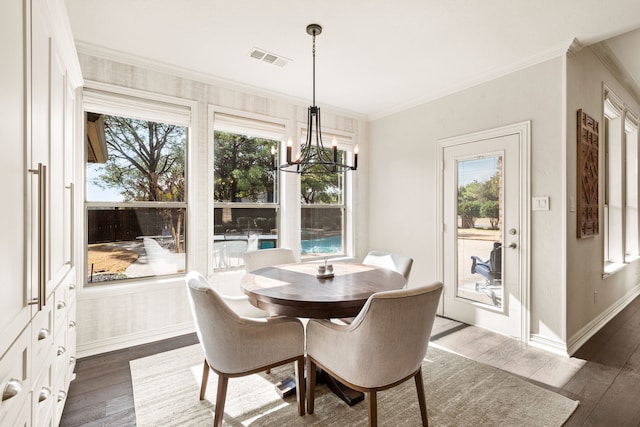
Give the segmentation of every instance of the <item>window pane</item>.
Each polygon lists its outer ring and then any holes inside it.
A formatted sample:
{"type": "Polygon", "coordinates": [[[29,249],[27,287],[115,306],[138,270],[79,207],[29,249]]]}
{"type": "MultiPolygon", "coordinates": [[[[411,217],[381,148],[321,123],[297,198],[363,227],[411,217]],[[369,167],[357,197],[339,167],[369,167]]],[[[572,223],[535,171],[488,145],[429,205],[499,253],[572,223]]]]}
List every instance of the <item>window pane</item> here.
{"type": "MultiPolygon", "coordinates": [[[[344,172],[340,173],[326,173],[322,172],[314,173],[312,168],[317,167],[321,170],[323,169],[319,166],[310,167],[310,172],[301,175],[301,204],[343,204],[343,196],[344,172]]],[[[332,157],[332,149],[324,148],[325,154],[332,157]]],[[[345,152],[339,149],[338,154],[340,158],[344,158],[345,152]]]]}
{"type": "Polygon", "coordinates": [[[626,191],[625,242],[626,248],[625,255],[636,256],[639,254],[639,235],[638,222],[640,218],[638,211],[638,132],[637,128],[632,128],[627,130],[625,139],[626,143],[626,159],[625,163],[626,167],[626,191]]]}
{"type": "Polygon", "coordinates": [[[277,174],[272,170],[273,164],[277,162],[272,156],[272,149],[278,153],[279,141],[232,132],[214,131],[214,199],[216,203],[214,210],[214,246],[213,261],[214,269],[236,268],[243,266],[243,254],[248,250],[253,250],[277,247],[278,243],[277,220],[277,174]],[[269,204],[269,207],[246,206],[257,203],[269,204]]]}
{"type": "Polygon", "coordinates": [[[163,201],[177,202],[185,201],[185,168],[187,128],[175,125],[114,116],[87,113],[88,118],[87,169],[87,201],[91,202],[106,201],[110,202],[163,201]]]}
{"type": "Polygon", "coordinates": [[[276,203],[276,175],[272,170],[271,150],[273,146],[278,153],[278,141],[260,138],[234,133],[214,131],[214,197],[216,201],[261,203],[276,203]]]}
{"type": "Polygon", "coordinates": [[[128,279],[180,273],[185,271],[185,214],[186,210],[185,167],[187,136],[188,129],[182,126],[139,119],[87,112],[87,162],[86,166],[87,210],[87,286],[128,279]]]}
{"type": "Polygon", "coordinates": [[[312,256],[317,255],[336,255],[345,253],[344,247],[343,216],[344,209],[342,207],[330,208],[323,208],[303,207],[301,211],[302,215],[301,248],[302,255],[312,256]]]}
{"type": "MultiPolygon", "coordinates": [[[[326,173],[322,167],[318,166],[319,170],[316,174],[312,166],[307,173],[301,174],[301,253],[303,257],[335,255],[345,254],[344,227],[344,172],[338,173],[326,173]],[[331,204],[336,207],[326,207],[331,204]],[[322,206],[317,208],[312,205],[322,206]]],[[[346,154],[343,150],[338,150],[338,162],[343,162],[346,154]]],[[[325,155],[333,157],[333,148],[325,148],[325,155]]]]}
{"type": "Polygon", "coordinates": [[[274,248],[278,246],[277,221],[277,210],[273,208],[247,208],[222,207],[214,209],[214,248],[213,261],[214,269],[230,268],[243,266],[243,254],[248,250],[274,248]]]}
{"type": "Polygon", "coordinates": [[[185,208],[108,208],[90,207],[87,211],[88,230],[87,237],[87,266],[88,286],[110,281],[179,273],[185,271],[185,208]]]}

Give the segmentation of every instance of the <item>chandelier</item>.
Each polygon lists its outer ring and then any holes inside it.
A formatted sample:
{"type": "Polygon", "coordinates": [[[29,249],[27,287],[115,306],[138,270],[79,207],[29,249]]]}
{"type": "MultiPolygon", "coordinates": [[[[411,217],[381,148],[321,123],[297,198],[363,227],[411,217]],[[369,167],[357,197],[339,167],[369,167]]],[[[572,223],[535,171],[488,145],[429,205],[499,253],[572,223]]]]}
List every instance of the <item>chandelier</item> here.
{"type": "Polygon", "coordinates": [[[358,153],[358,146],[355,147],[352,166],[341,162],[345,161],[339,157],[337,142],[334,136],[333,141],[332,150],[325,149],[322,139],[321,127],[320,108],[315,105],[315,39],[322,31],[322,27],[317,24],[311,24],[306,27],[306,32],[312,36],[313,44],[312,50],[313,62],[313,94],[312,105],[308,108],[307,129],[305,142],[301,144],[300,152],[296,159],[292,159],[292,143],[289,141],[286,148],[286,162],[277,167],[275,160],[275,149],[272,148],[271,154],[273,169],[275,170],[279,169],[283,171],[301,174],[308,173],[337,173],[345,171],[357,169],[358,153]]]}

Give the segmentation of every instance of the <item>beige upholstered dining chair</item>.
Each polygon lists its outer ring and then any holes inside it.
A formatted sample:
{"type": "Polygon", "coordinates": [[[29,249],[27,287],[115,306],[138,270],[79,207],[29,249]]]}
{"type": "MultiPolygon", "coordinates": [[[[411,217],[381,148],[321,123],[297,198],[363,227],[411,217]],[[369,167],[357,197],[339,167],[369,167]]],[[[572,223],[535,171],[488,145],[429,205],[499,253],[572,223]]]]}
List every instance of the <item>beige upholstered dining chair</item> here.
{"type": "Polygon", "coordinates": [[[373,250],[375,251],[369,251],[362,263],[366,265],[370,265],[390,269],[402,274],[408,282],[413,262],[413,258],[400,254],[373,250]]]}
{"type": "Polygon", "coordinates": [[[416,385],[423,426],[428,426],[428,421],[422,373],[422,363],[426,353],[438,303],[443,284],[438,282],[427,286],[375,293],[369,298],[360,312],[351,324],[340,325],[327,320],[309,320],[306,330],[307,366],[307,412],[312,415],[314,408],[316,365],[345,385],[368,394],[369,426],[377,426],[377,391],[393,387],[413,377],[416,385]]]}
{"type": "Polygon", "coordinates": [[[295,256],[293,251],[291,249],[283,248],[272,248],[268,249],[263,249],[248,251],[244,254],[244,263],[246,272],[251,272],[266,267],[282,264],[295,263],[300,261],[295,256]]]}
{"type": "Polygon", "coordinates": [[[263,319],[249,319],[238,316],[224,301],[199,272],[190,272],[186,277],[187,288],[198,337],[204,351],[205,357],[200,396],[200,400],[204,399],[208,377],[209,368],[219,375],[215,406],[214,427],[222,426],[227,387],[229,378],[249,375],[291,362],[295,362],[296,378],[296,388],[299,415],[304,415],[304,383],[303,379],[304,361],[304,327],[298,319],[285,317],[274,317],[263,319]]]}

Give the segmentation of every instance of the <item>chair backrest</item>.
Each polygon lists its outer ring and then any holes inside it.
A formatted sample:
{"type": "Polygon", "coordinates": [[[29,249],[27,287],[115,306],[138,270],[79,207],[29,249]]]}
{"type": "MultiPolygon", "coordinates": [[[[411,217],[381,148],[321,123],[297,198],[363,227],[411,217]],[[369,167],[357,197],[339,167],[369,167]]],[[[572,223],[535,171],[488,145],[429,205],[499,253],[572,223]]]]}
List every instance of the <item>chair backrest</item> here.
{"type": "Polygon", "coordinates": [[[204,276],[197,272],[189,272],[186,277],[186,282],[197,334],[204,351],[206,359],[214,370],[229,373],[242,371],[246,369],[242,355],[246,350],[242,345],[242,340],[238,335],[238,329],[246,322],[230,308],[216,290],[212,287],[204,276]]]}
{"type": "Polygon", "coordinates": [[[350,373],[347,379],[363,387],[377,387],[398,381],[414,373],[420,366],[426,354],[439,300],[443,286],[439,281],[430,285],[373,294],[350,326],[349,348],[343,350],[352,356],[345,359],[345,371],[350,373]]]}
{"type": "Polygon", "coordinates": [[[245,270],[248,272],[254,271],[265,267],[282,264],[296,263],[298,261],[295,256],[293,250],[284,248],[272,248],[268,249],[262,249],[251,251],[247,251],[244,255],[244,260],[245,270]]]}
{"type": "Polygon", "coordinates": [[[215,371],[231,375],[236,374],[244,374],[274,363],[304,354],[304,327],[298,319],[279,317],[260,319],[251,319],[240,316],[233,311],[221,296],[199,272],[189,272],[185,278],[191,307],[195,322],[197,334],[210,367],[215,371]]]}
{"type": "Polygon", "coordinates": [[[390,269],[400,273],[404,276],[407,281],[409,280],[413,259],[410,257],[400,254],[381,251],[370,251],[363,260],[363,264],[375,266],[390,269]]]}

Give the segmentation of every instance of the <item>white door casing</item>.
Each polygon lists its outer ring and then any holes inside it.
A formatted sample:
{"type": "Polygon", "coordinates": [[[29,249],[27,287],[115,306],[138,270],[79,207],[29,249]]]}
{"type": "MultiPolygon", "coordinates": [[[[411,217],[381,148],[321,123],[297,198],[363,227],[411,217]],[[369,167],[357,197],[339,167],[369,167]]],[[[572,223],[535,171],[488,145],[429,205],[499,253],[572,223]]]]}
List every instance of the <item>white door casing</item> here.
{"type": "Polygon", "coordinates": [[[437,176],[438,186],[438,224],[440,228],[438,235],[438,277],[445,285],[438,314],[457,320],[485,328],[527,342],[529,335],[529,195],[529,159],[530,121],[507,126],[445,139],[438,141],[437,156],[440,167],[437,176]],[[499,159],[501,174],[501,224],[494,240],[502,245],[502,277],[498,303],[486,303],[480,298],[468,297],[469,293],[465,294],[462,285],[467,278],[458,277],[466,273],[470,263],[469,254],[489,258],[489,245],[478,253],[464,249],[467,242],[458,238],[458,224],[457,199],[459,174],[458,169],[479,159],[499,159]]]}

